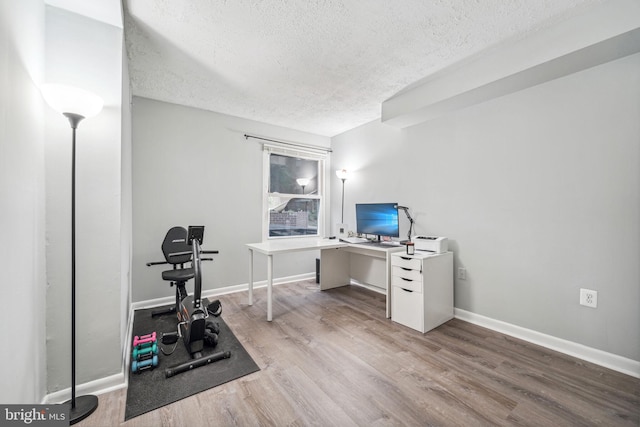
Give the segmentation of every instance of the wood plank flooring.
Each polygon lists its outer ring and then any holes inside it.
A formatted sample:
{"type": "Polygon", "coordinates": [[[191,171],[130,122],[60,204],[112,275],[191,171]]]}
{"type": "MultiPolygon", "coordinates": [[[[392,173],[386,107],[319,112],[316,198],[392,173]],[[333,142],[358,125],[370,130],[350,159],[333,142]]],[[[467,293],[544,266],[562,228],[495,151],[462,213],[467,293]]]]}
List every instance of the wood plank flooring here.
{"type": "Polygon", "coordinates": [[[385,297],[354,285],[322,292],[314,282],[308,281],[277,286],[274,290],[273,322],[266,322],[266,288],[254,290],[254,306],[247,306],[247,292],[221,296],[224,319],[260,367],[260,371],[124,422],[126,389],[99,395],[99,408],[79,426],[381,426],[640,426],[640,380],[611,370],[455,319],[424,335],[385,319],[385,297]]]}

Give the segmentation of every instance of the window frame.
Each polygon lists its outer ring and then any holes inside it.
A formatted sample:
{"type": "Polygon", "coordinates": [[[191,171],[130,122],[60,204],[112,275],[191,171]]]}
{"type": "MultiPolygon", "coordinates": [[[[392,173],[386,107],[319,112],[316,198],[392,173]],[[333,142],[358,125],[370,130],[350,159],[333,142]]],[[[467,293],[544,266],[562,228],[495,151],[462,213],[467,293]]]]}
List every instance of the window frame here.
{"type": "Polygon", "coordinates": [[[328,152],[319,147],[317,152],[312,149],[283,147],[273,144],[263,144],[263,175],[262,192],[263,196],[262,219],[262,237],[263,241],[273,240],[290,239],[319,238],[323,236],[326,228],[326,221],[328,210],[328,189],[327,182],[328,152]],[[269,198],[272,194],[276,194],[293,199],[315,199],[319,200],[318,218],[318,225],[317,234],[310,235],[270,236],[270,231],[269,227],[270,223],[269,198]],[[271,154],[308,160],[318,161],[317,194],[304,194],[270,193],[270,174],[271,170],[270,159],[271,154]]]}

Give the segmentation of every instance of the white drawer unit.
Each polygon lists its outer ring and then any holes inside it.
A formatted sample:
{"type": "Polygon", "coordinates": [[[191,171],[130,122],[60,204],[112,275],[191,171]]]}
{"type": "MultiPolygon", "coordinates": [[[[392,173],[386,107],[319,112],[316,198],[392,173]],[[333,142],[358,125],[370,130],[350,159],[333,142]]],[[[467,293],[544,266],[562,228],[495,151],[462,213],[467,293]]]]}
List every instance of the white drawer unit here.
{"type": "Polygon", "coordinates": [[[392,268],[391,289],[391,317],[393,321],[424,333],[453,318],[453,254],[449,252],[438,254],[423,252],[416,252],[413,256],[400,252],[392,254],[391,260],[392,268]]]}

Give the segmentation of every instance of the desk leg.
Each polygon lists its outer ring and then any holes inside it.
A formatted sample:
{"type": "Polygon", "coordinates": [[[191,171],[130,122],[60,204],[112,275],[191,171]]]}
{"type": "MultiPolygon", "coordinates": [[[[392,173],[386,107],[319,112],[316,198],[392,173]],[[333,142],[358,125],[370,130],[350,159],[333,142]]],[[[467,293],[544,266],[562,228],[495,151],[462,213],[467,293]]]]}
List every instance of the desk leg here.
{"type": "Polygon", "coordinates": [[[267,270],[267,321],[272,321],[272,298],[273,276],[273,255],[268,255],[267,270]]]}
{"type": "Polygon", "coordinates": [[[249,279],[248,288],[248,304],[249,306],[253,305],[253,283],[254,279],[253,258],[254,253],[252,249],[249,249],[250,257],[249,279]]]}
{"type": "Polygon", "coordinates": [[[386,302],[386,318],[391,318],[391,300],[392,296],[391,279],[391,268],[392,270],[391,261],[391,253],[387,251],[386,258],[386,265],[385,280],[386,294],[385,298],[386,302]]]}

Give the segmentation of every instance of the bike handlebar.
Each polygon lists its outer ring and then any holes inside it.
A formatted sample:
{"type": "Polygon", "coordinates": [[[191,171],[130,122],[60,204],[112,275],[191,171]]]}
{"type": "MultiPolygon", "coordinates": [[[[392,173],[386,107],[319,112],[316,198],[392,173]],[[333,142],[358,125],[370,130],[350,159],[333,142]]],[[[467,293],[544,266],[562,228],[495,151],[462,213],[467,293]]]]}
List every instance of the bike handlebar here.
{"type": "Polygon", "coordinates": [[[157,265],[170,264],[166,261],[163,261],[159,262],[150,262],[146,263],[146,266],[152,266],[157,265]]]}
{"type": "MultiPolygon", "coordinates": [[[[194,251],[185,251],[168,254],[168,257],[175,257],[187,255],[192,255],[194,251]]],[[[170,263],[166,261],[161,261],[159,262],[147,262],[145,266],[163,265],[170,263]]],[[[203,254],[219,254],[219,250],[201,250],[200,253],[203,254]]],[[[201,258],[200,261],[213,261],[213,258],[201,258]]]]}

